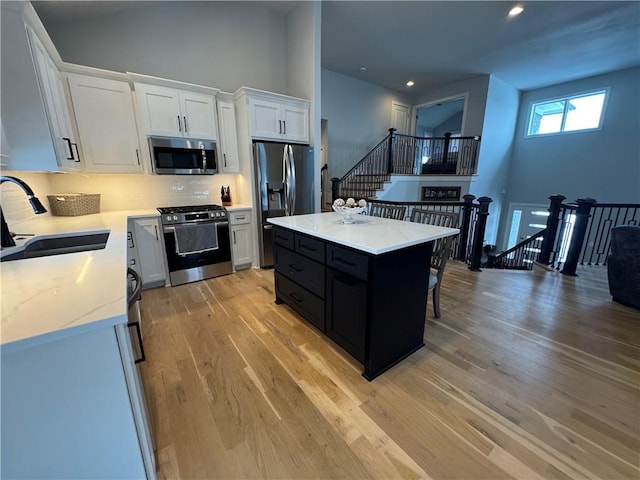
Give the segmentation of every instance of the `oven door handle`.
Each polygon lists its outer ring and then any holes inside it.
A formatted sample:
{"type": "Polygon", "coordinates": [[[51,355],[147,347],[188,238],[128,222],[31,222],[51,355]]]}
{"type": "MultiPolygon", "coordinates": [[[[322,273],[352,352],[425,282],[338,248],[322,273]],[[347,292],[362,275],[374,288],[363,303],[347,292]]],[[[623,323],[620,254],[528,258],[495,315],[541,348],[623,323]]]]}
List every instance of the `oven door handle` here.
{"type": "MultiPolygon", "coordinates": [[[[203,221],[205,222],[189,222],[178,224],[181,225],[185,225],[185,224],[189,225],[204,224],[213,223],[217,225],[219,227],[225,227],[229,225],[228,221],[221,221],[223,222],[217,221],[212,222],[208,221],[203,221]]],[[[164,226],[163,227],[163,233],[167,233],[175,231],[175,226],[173,225],[166,225],[164,226]]]]}

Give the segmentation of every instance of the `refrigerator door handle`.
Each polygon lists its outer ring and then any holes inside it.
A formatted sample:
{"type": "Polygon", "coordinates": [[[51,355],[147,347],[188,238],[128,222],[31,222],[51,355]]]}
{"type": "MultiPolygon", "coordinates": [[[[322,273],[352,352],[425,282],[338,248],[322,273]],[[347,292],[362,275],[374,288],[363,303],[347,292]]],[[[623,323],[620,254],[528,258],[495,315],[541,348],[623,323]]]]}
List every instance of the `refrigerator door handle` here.
{"type": "Polygon", "coordinates": [[[289,165],[288,158],[287,145],[284,146],[283,153],[283,162],[282,166],[283,176],[284,200],[285,208],[285,215],[288,216],[290,215],[289,208],[289,165]]]}
{"type": "Polygon", "coordinates": [[[295,160],[292,147],[288,144],[289,159],[290,169],[289,167],[290,195],[289,193],[290,201],[290,215],[294,215],[295,210],[296,198],[296,179],[295,160]]]}

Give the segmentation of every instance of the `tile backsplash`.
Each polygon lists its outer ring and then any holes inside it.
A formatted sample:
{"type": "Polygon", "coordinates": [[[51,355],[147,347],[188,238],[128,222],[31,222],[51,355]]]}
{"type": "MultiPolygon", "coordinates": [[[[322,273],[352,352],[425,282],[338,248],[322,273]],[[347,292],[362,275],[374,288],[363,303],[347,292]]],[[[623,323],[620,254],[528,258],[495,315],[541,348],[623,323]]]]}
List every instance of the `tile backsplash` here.
{"type": "MultiPolygon", "coordinates": [[[[164,176],[137,174],[65,174],[3,171],[1,175],[11,175],[19,178],[28,184],[48,210],[47,195],[69,193],[101,193],[101,211],[128,210],[210,203],[221,204],[220,191],[222,185],[231,187],[232,198],[236,201],[236,175],[224,174],[209,176],[182,176],[170,175],[164,176]]],[[[18,186],[5,183],[0,190],[1,203],[7,222],[18,222],[35,216],[23,192],[18,186]]]]}

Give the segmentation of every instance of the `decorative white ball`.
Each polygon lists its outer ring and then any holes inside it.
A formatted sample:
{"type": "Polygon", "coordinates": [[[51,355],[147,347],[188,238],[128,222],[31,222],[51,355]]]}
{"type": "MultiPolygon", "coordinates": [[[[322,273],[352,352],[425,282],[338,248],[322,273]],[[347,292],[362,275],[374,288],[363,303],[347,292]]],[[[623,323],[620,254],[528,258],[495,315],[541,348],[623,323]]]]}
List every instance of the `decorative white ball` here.
{"type": "Polygon", "coordinates": [[[341,198],[337,198],[334,202],[333,205],[338,206],[343,206],[345,205],[345,201],[341,198]]]}
{"type": "Polygon", "coordinates": [[[366,207],[367,203],[364,199],[360,199],[358,202],[358,206],[363,208],[366,207]]]}
{"type": "Polygon", "coordinates": [[[356,202],[355,199],[350,197],[346,201],[346,206],[352,207],[356,206],[356,202]]]}

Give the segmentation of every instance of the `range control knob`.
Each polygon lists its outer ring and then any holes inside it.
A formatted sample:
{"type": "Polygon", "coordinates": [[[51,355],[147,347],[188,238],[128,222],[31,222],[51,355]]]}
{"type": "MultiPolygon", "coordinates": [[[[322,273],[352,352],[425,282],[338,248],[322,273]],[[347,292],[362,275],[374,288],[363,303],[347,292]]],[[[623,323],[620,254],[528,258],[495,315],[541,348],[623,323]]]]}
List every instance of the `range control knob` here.
{"type": "Polygon", "coordinates": [[[171,221],[172,218],[169,214],[166,218],[167,221],[171,221]]]}
{"type": "Polygon", "coordinates": [[[174,215],[173,218],[174,221],[177,221],[178,220],[178,216],[176,215],[174,215]]]}

